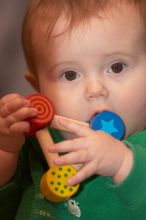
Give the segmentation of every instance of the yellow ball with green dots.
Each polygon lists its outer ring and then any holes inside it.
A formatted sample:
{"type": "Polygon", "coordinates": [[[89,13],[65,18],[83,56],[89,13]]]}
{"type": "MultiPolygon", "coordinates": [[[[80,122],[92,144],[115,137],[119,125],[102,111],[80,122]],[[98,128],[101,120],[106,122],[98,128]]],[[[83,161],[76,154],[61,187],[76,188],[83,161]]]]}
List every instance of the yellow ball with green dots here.
{"type": "Polygon", "coordinates": [[[40,188],[43,195],[46,199],[52,202],[57,203],[63,201],[64,201],[69,198],[76,193],[79,187],[79,184],[75,185],[76,186],[71,186],[67,184],[67,180],[78,172],[77,171],[74,166],[68,165],[64,165],[62,166],[54,166],[49,169],[42,177],[40,183],[40,188]]]}

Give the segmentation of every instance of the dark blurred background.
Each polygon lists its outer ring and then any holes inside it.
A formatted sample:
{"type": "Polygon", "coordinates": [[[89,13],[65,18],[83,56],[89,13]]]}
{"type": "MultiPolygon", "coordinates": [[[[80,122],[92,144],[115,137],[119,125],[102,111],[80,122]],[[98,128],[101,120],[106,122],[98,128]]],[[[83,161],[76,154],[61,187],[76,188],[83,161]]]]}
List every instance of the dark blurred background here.
{"type": "Polygon", "coordinates": [[[0,0],[0,97],[9,93],[12,93],[17,92],[23,95],[27,95],[32,92],[33,92],[32,88],[31,88],[24,78],[24,74],[27,70],[27,68],[23,54],[21,43],[21,29],[23,20],[27,5],[29,1],[30,0],[0,0]]]}

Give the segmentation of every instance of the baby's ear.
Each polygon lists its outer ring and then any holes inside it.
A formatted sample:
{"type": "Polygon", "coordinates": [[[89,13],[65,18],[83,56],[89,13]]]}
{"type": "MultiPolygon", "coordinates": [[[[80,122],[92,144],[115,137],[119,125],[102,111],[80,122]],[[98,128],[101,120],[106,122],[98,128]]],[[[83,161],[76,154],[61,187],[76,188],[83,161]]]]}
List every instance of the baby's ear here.
{"type": "Polygon", "coordinates": [[[25,78],[35,90],[39,92],[39,85],[38,80],[36,76],[36,75],[31,72],[26,72],[25,74],[25,78]]]}

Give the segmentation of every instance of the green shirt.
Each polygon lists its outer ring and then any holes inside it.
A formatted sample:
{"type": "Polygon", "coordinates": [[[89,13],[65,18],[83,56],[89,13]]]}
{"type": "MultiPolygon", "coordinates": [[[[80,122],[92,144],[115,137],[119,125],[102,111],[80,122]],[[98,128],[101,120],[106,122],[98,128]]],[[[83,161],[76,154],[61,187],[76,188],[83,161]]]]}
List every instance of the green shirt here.
{"type": "MultiPolygon", "coordinates": [[[[146,218],[146,130],[135,134],[123,141],[132,149],[134,156],[134,165],[128,177],[119,185],[115,185],[110,177],[94,176],[83,182],[80,187],[78,192],[70,199],[74,200],[81,213],[80,217],[73,215],[69,210],[68,202],[66,201],[58,204],[54,204],[44,199],[40,191],[39,182],[40,184],[40,179],[43,174],[48,168],[38,144],[35,138],[28,138],[25,145],[22,150],[16,174],[11,181],[0,189],[0,219],[4,220],[75,220],[79,219],[82,220],[145,220],[146,218]]],[[[62,138],[56,130],[52,130],[52,135],[56,143],[62,140],[62,138]]]]}

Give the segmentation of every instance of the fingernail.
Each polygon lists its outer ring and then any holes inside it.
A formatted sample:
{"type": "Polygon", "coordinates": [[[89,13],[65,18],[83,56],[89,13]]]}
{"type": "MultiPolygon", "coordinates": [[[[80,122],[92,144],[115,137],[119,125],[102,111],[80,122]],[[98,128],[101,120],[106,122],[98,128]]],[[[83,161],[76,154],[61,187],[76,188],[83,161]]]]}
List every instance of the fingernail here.
{"type": "Polygon", "coordinates": [[[68,125],[69,121],[67,119],[63,118],[59,118],[59,120],[58,120],[60,124],[62,124],[64,126],[68,125]]]}
{"type": "Polygon", "coordinates": [[[67,182],[68,185],[73,185],[72,180],[73,179],[68,179],[67,182]]]}
{"type": "Polygon", "coordinates": [[[56,165],[61,165],[61,163],[59,159],[55,159],[54,162],[56,165]]]}
{"type": "Polygon", "coordinates": [[[36,108],[32,108],[33,114],[33,115],[37,115],[38,112],[36,108]]]}

